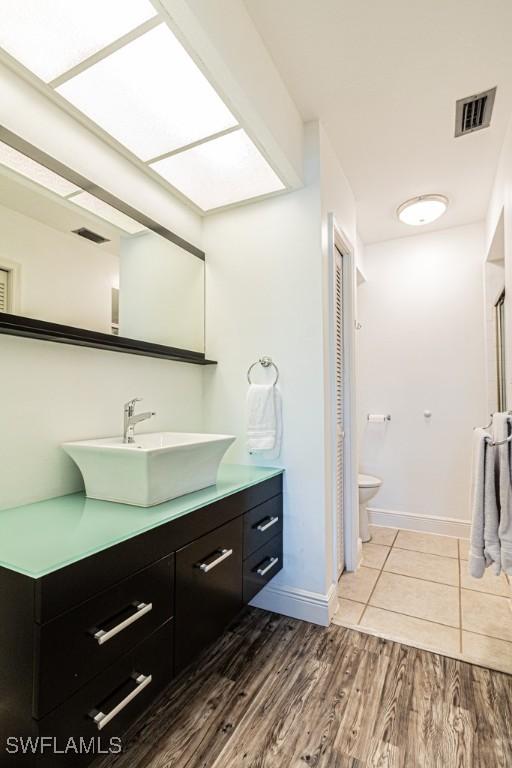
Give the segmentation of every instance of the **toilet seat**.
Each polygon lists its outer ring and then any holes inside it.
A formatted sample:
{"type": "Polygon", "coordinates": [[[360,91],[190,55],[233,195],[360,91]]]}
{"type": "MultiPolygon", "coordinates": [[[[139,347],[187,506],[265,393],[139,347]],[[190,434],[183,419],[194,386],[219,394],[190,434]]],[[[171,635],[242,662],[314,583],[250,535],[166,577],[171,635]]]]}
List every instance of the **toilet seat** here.
{"type": "Polygon", "coordinates": [[[378,487],[382,484],[382,480],[374,476],[363,474],[358,474],[358,487],[363,488],[371,488],[378,487]]]}

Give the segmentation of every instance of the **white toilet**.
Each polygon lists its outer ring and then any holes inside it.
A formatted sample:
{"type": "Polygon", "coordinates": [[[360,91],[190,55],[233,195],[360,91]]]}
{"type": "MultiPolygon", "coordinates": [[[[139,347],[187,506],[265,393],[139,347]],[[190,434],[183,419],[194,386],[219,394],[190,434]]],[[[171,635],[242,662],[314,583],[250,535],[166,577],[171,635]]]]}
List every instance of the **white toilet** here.
{"type": "Polygon", "coordinates": [[[369,501],[375,496],[382,484],[382,480],[374,476],[363,474],[358,474],[359,498],[359,534],[363,542],[367,542],[371,540],[368,524],[368,515],[367,506],[369,501]]]}

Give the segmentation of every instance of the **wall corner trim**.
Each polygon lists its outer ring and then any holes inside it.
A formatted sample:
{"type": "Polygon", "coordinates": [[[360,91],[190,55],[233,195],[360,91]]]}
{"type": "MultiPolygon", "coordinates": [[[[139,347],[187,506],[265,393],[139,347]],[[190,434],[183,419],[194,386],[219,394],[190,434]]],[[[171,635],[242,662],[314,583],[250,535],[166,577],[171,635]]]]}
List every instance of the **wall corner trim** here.
{"type": "Polygon", "coordinates": [[[250,606],[259,608],[323,626],[329,626],[331,617],[336,609],[338,600],[336,586],[332,584],[327,594],[312,592],[284,585],[280,586],[267,585],[251,602],[250,606]]]}

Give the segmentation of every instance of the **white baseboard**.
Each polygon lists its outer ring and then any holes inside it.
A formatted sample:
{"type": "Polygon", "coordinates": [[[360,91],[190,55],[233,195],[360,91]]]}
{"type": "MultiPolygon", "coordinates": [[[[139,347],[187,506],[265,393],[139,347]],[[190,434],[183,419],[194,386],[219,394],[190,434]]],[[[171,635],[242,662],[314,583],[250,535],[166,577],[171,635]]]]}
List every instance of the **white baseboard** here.
{"type": "Polygon", "coordinates": [[[323,626],[328,626],[337,608],[338,600],[336,585],[332,584],[327,594],[322,594],[285,586],[276,586],[268,585],[249,603],[252,606],[323,626]]]}
{"type": "Polygon", "coordinates": [[[377,525],[405,529],[462,538],[469,538],[470,534],[470,522],[453,518],[424,515],[416,513],[409,513],[372,507],[368,507],[369,523],[377,525]]]}

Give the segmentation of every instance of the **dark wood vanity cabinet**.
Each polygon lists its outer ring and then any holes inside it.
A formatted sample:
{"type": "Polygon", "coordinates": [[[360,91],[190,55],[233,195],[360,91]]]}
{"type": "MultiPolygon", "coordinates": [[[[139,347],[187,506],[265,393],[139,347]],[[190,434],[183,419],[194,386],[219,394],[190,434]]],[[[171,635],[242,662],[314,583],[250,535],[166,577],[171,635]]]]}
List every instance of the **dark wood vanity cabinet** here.
{"type": "Polygon", "coordinates": [[[221,634],[242,608],[282,568],[282,475],[278,475],[181,516],[37,579],[0,567],[0,765],[86,766],[95,760],[98,746],[108,750],[112,738],[121,737],[127,728],[165,687],[221,634]],[[26,755],[5,751],[8,743],[14,748],[21,742],[7,739],[50,737],[60,749],[70,737],[95,745],[91,752],[56,754],[48,747],[41,753],[26,755]]]}

